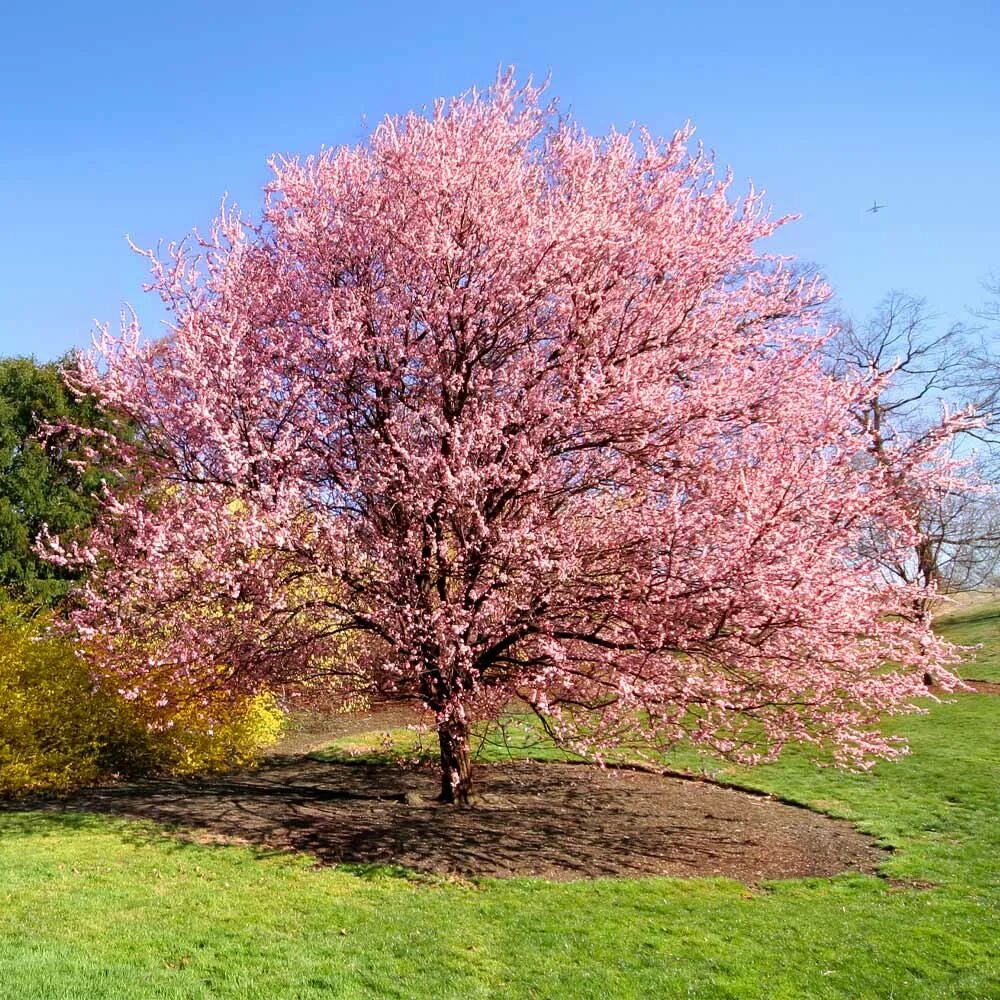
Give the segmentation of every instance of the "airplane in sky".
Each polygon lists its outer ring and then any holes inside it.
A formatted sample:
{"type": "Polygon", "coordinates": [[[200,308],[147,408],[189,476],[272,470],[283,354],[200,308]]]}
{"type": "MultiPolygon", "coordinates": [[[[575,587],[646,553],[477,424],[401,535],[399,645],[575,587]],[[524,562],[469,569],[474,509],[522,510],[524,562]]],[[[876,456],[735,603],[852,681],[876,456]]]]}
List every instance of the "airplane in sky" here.
{"type": "Polygon", "coordinates": [[[869,212],[867,213],[877,214],[879,210],[887,206],[884,204],[880,204],[873,200],[873,205],[865,211],[869,212]]]}

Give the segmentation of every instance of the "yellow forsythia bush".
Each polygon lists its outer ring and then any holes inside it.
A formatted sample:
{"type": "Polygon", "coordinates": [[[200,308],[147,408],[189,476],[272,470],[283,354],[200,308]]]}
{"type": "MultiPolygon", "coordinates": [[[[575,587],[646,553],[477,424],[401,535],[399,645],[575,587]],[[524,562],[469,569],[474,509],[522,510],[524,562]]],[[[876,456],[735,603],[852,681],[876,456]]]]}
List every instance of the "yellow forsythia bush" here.
{"type": "MultiPolygon", "coordinates": [[[[284,715],[272,694],[259,694],[216,712],[222,717],[210,722],[193,709],[181,708],[172,717],[172,726],[167,729],[147,730],[147,737],[153,757],[152,770],[180,776],[217,771],[251,765],[257,761],[262,750],[276,741],[283,729],[284,715]]],[[[134,711],[143,712],[141,705],[134,711]]]]}
{"type": "Polygon", "coordinates": [[[60,791],[117,775],[130,777],[154,773],[186,775],[249,765],[280,733],[284,716],[272,695],[262,695],[228,704],[215,713],[219,717],[211,724],[194,708],[178,710],[164,728],[159,713],[141,701],[126,701],[117,694],[94,685],[86,665],[68,641],[51,633],[46,617],[12,604],[0,604],[0,795],[16,795],[34,791],[60,791]]]}

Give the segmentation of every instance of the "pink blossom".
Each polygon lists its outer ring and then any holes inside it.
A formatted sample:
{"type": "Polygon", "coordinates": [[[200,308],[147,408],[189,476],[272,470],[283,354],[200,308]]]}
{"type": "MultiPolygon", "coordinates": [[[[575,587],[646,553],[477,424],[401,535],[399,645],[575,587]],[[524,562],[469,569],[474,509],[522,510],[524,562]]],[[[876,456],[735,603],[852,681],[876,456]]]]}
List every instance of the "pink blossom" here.
{"type": "Polygon", "coordinates": [[[210,235],[150,257],[152,283],[174,317],[168,336],[148,343],[133,316],[118,336],[102,330],[76,384],[133,421],[151,458],[139,489],[117,497],[111,483],[102,519],[87,546],[52,546],[52,558],[93,566],[73,619],[99,667],[128,686],[167,690],[180,681],[239,691],[323,681],[347,699],[361,692],[420,703],[435,714],[444,753],[443,797],[466,798],[468,726],[520,698],[544,715],[554,737],[601,760],[623,744],[663,748],[682,738],[754,762],[796,740],[833,748],[841,761],[861,766],[904,749],[877,729],[880,716],[907,706],[927,668],[947,687],[955,652],[931,632],[912,589],[886,585],[859,541],[877,536],[880,558],[913,542],[907,495],[945,476],[932,442],[891,469],[868,460],[869,441],[849,416],[859,388],[824,375],[817,350],[823,286],[757,248],[783,221],[770,219],[756,191],[738,199],[685,129],[663,143],[644,133],[593,138],[504,74],[489,92],[437,103],[430,114],[384,119],[365,146],[332,150],[304,160],[276,158],[262,222],[253,224],[225,206],[210,235]]]}

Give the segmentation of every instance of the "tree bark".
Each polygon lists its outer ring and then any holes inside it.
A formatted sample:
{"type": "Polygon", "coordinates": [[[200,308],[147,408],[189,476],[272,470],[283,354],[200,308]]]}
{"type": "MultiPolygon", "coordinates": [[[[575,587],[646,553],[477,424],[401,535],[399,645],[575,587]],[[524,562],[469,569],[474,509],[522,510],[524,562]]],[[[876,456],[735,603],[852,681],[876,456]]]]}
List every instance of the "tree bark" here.
{"type": "Polygon", "coordinates": [[[472,777],[469,747],[469,730],[467,725],[451,720],[438,728],[438,733],[440,749],[442,782],[439,800],[444,803],[462,806],[470,805],[472,801],[472,777]]]}

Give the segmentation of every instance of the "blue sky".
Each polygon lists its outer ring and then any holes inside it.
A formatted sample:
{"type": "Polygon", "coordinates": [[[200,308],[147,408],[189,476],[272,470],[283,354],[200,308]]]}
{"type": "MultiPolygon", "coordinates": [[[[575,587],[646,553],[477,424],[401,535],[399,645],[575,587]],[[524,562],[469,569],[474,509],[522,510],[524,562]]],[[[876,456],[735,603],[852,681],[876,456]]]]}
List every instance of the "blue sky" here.
{"type": "Polygon", "coordinates": [[[739,179],[764,186],[776,210],[804,215],[771,245],[821,265],[848,311],[861,317],[892,287],[923,295],[942,319],[958,319],[984,299],[979,280],[1000,266],[1000,5],[993,0],[924,3],[656,3],[361,4],[217,2],[198,6],[99,2],[22,4],[5,12],[0,65],[0,184],[4,199],[0,247],[0,354],[32,353],[47,359],[88,341],[95,319],[115,323],[123,302],[132,301],[152,332],[161,318],[156,304],[141,292],[144,264],[127,249],[125,233],[145,247],[207,225],[226,191],[248,210],[258,207],[271,152],[304,153],[362,139],[376,119],[491,80],[499,64],[515,64],[520,75],[552,76],[552,92],[592,132],[639,122],[664,135],[691,118],[703,140],[739,179]],[[888,206],[876,216],[864,212],[875,198],[888,206]]]}

